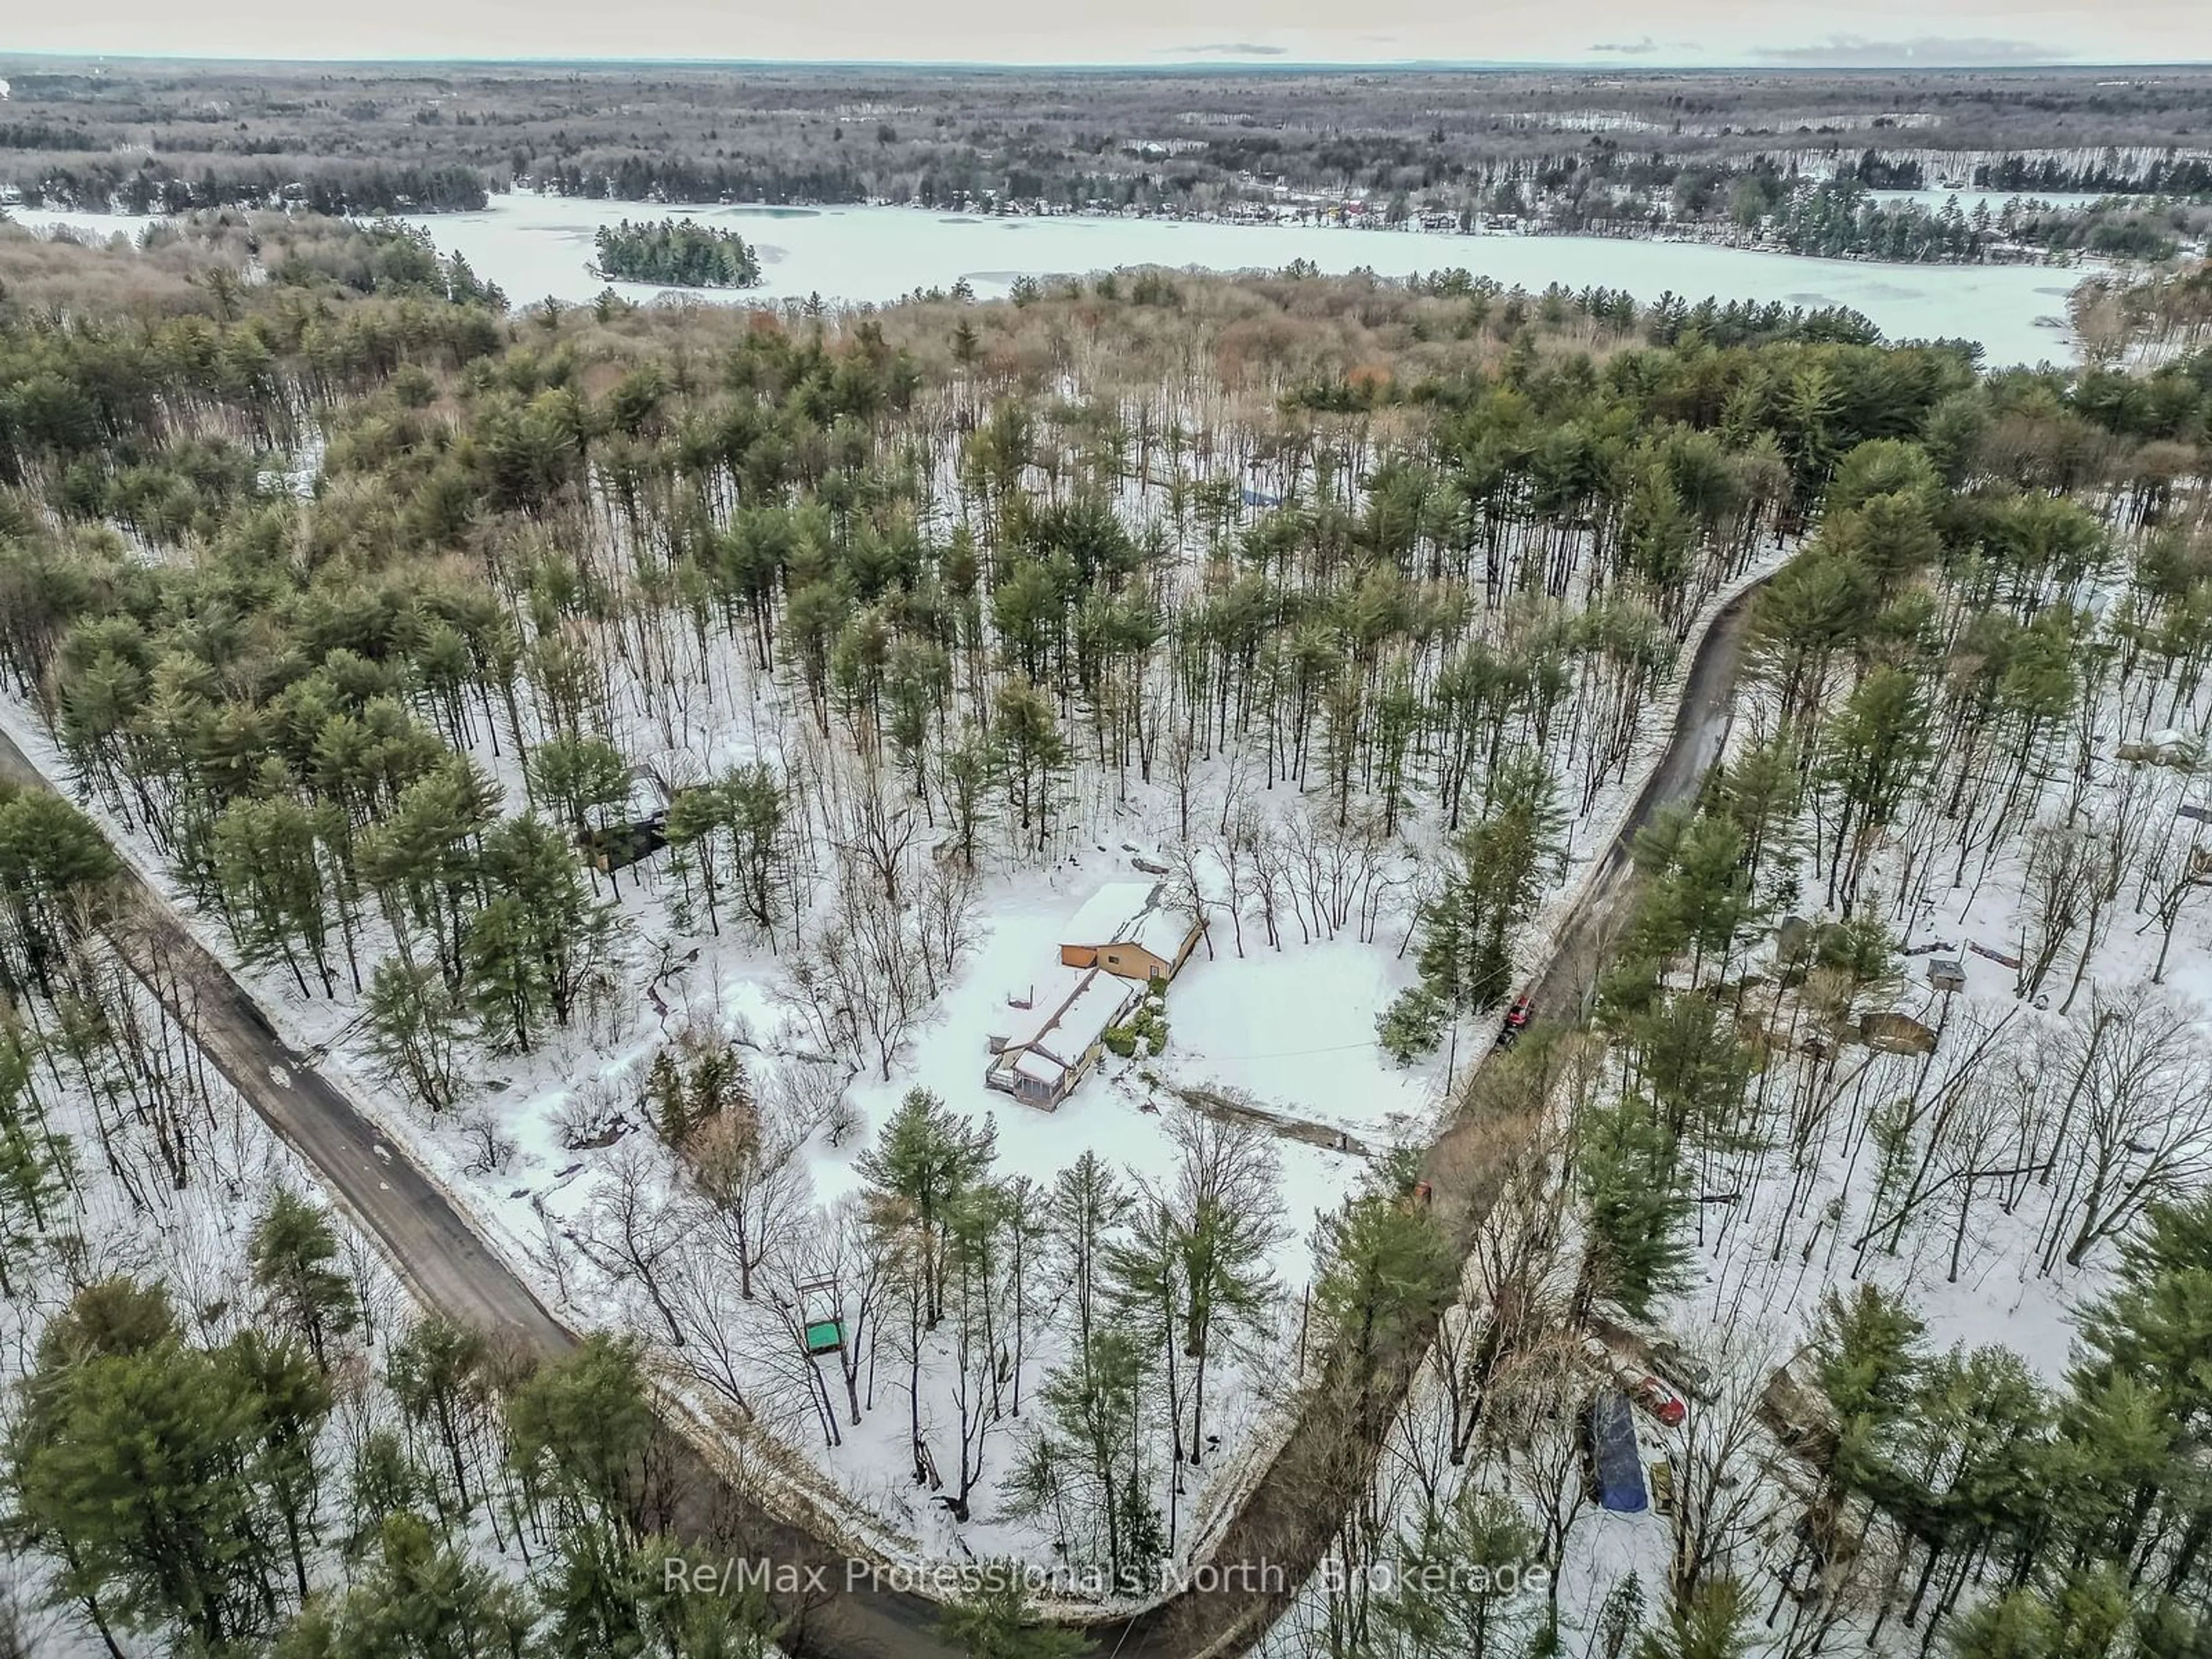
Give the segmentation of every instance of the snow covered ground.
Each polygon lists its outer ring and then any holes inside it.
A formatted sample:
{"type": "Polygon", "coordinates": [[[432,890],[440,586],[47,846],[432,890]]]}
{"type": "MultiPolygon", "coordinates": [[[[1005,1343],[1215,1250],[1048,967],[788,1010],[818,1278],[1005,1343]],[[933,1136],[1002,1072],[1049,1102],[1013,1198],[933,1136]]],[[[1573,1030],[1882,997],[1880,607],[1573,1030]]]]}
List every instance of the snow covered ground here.
{"type": "MultiPolygon", "coordinates": [[[[1224,1093],[1287,1119],[1342,1129],[1370,1146],[1423,1142],[1440,1103],[1449,1049],[1409,1068],[1393,1066],[1376,1047],[1375,1016],[1413,975],[1403,945],[1413,894],[1405,872],[1436,827],[1413,823],[1368,940],[1281,922],[1275,950],[1248,897],[1240,957],[1214,864],[1212,929],[1168,995],[1168,1052],[1153,1059],[1108,1059],[1057,1112],[1044,1114],[983,1086],[988,1035],[1005,1023],[1006,996],[1055,967],[1068,920],[1103,884],[1139,878],[1121,845],[1159,848],[1176,824],[1171,789],[1132,782],[1094,833],[1069,836],[1077,850],[1047,870],[1001,867],[986,874],[971,947],[884,1078],[863,1066],[847,1085],[845,1133],[815,1127],[802,1149],[805,1193],[793,1224],[815,1231],[860,1183],[854,1159],[911,1088],[923,1088],[996,1131],[999,1174],[1047,1184],[1087,1148],[1099,1152],[1137,1184],[1165,1187],[1176,1169],[1179,1089],[1224,1093]]],[[[651,1136],[632,1133],[597,1147],[575,1145],[580,1127],[601,1128],[634,1107],[653,1054],[691,1028],[735,1036],[757,1091],[774,1095],[785,1074],[813,1068],[780,992],[785,969],[774,950],[731,930],[714,937],[676,925],[669,872],[658,860],[622,874],[623,947],[632,982],[654,981],[529,1057],[489,1057],[462,1109],[434,1120],[400,1098],[365,1042],[352,999],[305,998],[281,968],[244,972],[289,1040],[313,1054],[427,1168],[550,1302],[581,1327],[611,1325],[663,1334],[648,1301],[586,1248],[597,1215],[636,1170],[651,1136]]],[[[801,1400],[805,1381],[770,1310],[731,1299],[720,1310],[735,1375],[766,1420],[832,1483],[849,1523],[889,1553],[935,1559],[1040,1551],[1040,1534],[992,1495],[1020,1430],[1010,1424],[971,1522],[959,1526],[911,1478],[906,1411],[890,1403],[888,1363],[872,1411],[830,1444],[801,1400]]],[[[1221,1453],[1161,1493],[1186,1548],[1197,1545],[1272,1443],[1255,1428],[1296,1376],[1297,1319],[1287,1318],[1216,1379],[1211,1421],[1221,1453]]],[[[1357,1184],[1364,1158],[1288,1133],[1275,1140],[1280,1227],[1270,1261],[1285,1306],[1294,1310],[1311,1272],[1307,1242],[1313,1220],[1357,1184]]],[[[782,751],[789,733],[769,692],[721,662],[705,678],[726,690],[735,718],[688,708],[686,723],[718,732],[716,763],[782,751]]],[[[1654,736],[1578,827],[1560,902],[1604,848],[1662,741],[1654,736]]],[[[11,704],[0,715],[39,763],[64,775],[63,762],[27,709],[11,704]]],[[[107,827],[157,882],[167,879],[144,836],[108,812],[107,827]]],[[[940,1365],[921,1410],[926,1436],[941,1429],[951,1411],[940,1365]]],[[[1212,804],[1242,765],[1218,761],[1195,781],[1200,800],[1212,804]]],[[[1041,1337],[1024,1370],[1032,1390],[1064,1352],[1055,1339],[1041,1337]]],[[[1250,796],[1276,816],[1310,810],[1293,785],[1250,796]]],[[[674,1173],[662,1158],[642,1174],[666,1206],[678,1200],[674,1173]]],[[[200,916],[194,928],[211,947],[234,957],[220,925],[200,916]]],[[[477,751],[520,798],[512,758],[477,751]]],[[[1486,1043],[1480,1034],[1459,1047],[1462,1066],[1486,1043]]]]}
{"type": "Polygon", "coordinates": [[[1224,936],[1211,960],[1202,949],[1176,981],[1171,1002],[1173,1035],[1169,1052],[1156,1069],[1178,1085],[1233,1089],[1291,1115],[1397,1145],[1416,1141],[1440,1104],[1443,1071],[1431,1063],[1400,1068],[1377,1054],[1376,1018],[1396,994],[1418,979],[1410,957],[1398,954],[1393,937],[1369,945],[1343,938],[1304,945],[1291,939],[1279,953],[1249,941],[1244,958],[1231,955],[1224,936]]]}
{"type": "MultiPolygon", "coordinates": [[[[112,1062],[94,1046],[91,1078],[58,1055],[36,1060],[31,1083],[50,1131],[70,1141],[76,1204],[37,1243],[6,1242],[10,1293],[0,1298],[0,1387],[11,1397],[0,1406],[0,1424],[13,1422],[15,1384],[35,1370],[40,1335],[79,1287],[116,1276],[161,1285],[194,1341],[214,1346],[252,1323],[262,1294],[254,1285],[249,1249],[256,1221],[277,1189],[315,1198],[316,1173],[278,1139],[210,1066],[173,1075],[175,1139],[188,1168],[180,1185],[145,1111],[133,1110],[112,1062]]],[[[386,1345],[416,1321],[419,1310],[372,1243],[356,1231],[343,1210],[329,1210],[328,1220],[361,1303],[362,1387],[327,1422],[320,1461],[327,1469],[348,1468],[363,1436],[397,1421],[389,1397],[374,1382],[386,1345]]],[[[12,1548],[0,1553],[0,1586],[13,1601],[26,1651],[46,1659],[86,1659],[107,1650],[75,1605],[45,1606],[52,1576],[47,1557],[12,1548]]],[[[142,1024],[149,1050],[180,1056],[186,1039],[149,993],[118,969],[112,983],[142,1024]]],[[[318,1571],[336,1570],[335,1547],[313,1553],[318,1571]]]]}

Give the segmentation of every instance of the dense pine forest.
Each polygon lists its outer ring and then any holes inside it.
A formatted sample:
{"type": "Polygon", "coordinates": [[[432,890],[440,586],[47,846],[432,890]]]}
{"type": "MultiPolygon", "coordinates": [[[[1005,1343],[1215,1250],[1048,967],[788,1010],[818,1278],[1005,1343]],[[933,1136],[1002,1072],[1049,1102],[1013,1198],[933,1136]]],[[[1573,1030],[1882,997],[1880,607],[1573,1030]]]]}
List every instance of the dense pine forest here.
{"type": "MultiPolygon", "coordinates": [[[[2198,240],[2212,214],[2202,208],[2136,201],[2125,195],[2089,208],[2063,210],[2017,198],[1993,212],[1986,202],[1965,210],[1954,198],[1938,209],[1910,201],[1885,204],[1853,179],[1800,186],[1769,171],[1741,181],[1729,200],[1729,219],[1742,233],[1766,233],[1789,252],[1828,258],[1870,258],[1895,262],[1981,263],[2027,247],[2054,254],[2078,251],[2117,259],[2160,261],[2173,258],[2185,240],[2198,240]]],[[[1714,195],[1718,181],[1700,180],[1698,194],[1714,195]]]]}
{"type": "MultiPolygon", "coordinates": [[[[1295,1655],[2178,1654],[2202,1646],[2212,1518],[2200,1481],[2212,1053],[2200,1030],[2205,665],[2212,648],[2211,388],[2201,273],[2084,297],[2109,343],[2097,368],[1986,374],[1957,346],[1881,342],[1859,317],[1482,283],[1132,273],[816,319],[684,306],[508,308],[464,265],[392,230],[234,214],[101,251],[0,231],[0,723],[73,799],[14,779],[0,799],[0,1294],[7,1358],[5,1523],[21,1649],[256,1655],[757,1653],[793,1608],[666,1593],[668,1435],[726,1435],[884,1552],[1019,1555],[1139,1602],[1261,1483],[1299,1492],[1307,1559],[1535,1561],[1550,1589],[1396,1589],[1374,1574],[1318,1574],[1268,1638],[1295,1655]],[[1430,1079],[1436,1109],[1354,1159],[1188,1102],[1178,987],[1109,1067],[1127,1123],[1034,1164],[1017,1106],[954,1091],[932,1045],[1017,915],[1140,844],[1224,965],[1343,949],[1402,965],[1371,1066],[1430,1079]],[[184,980],[127,894],[137,865],[416,1156],[477,1197],[550,1302],[598,1334],[551,1364],[419,1312],[205,1062],[184,980]],[[1632,894],[1565,1005],[1476,1064],[1672,727],[1691,653],[1741,616],[1744,659],[1717,766],[1635,838],[1632,894]],[[1607,1374],[1588,1344],[1644,1357],[1696,1399],[1665,1448],[1670,1509],[1621,1557],[1584,1484],[1576,1413],[1607,1374]],[[2077,1322],[2033,1352],[1970,1315],[1974,1294],[2077,1322]],[[1956,993],[1927,988],[1933,942],[1972,969],[1956,993]]],[[[1079,1646],[1014,1596],[954,1605],[948,1651],[1054,1655],[1079,1646]]]]}
{"type": "Polygon", "coordinates": [[[690,219],[635,223],[626,219],[615,227],[601,226],[594,238],[597,269],[609,279],[696,288],[744,288],[759,283],[762,269],[755,252],[736,232],[702,226],[690,219]]]}

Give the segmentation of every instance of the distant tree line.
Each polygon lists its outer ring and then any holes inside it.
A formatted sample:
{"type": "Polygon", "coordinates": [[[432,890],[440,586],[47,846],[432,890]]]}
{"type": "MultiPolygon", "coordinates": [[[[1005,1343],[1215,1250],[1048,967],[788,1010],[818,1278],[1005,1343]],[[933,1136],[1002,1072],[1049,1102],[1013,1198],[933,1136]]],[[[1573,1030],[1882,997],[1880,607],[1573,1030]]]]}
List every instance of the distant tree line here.
{"type": "Polygon", "coordinates": [[[2110,157],[2098,162],[2070,167],[2053,157],[2005,154],[1975,166],[1972,180],[1977,188],[2004,191],[2101,191],[2198,196],[2212,191],[2212,162],[2201,156],[2168,155],[2154,158],[2141,173],[2110,157]]]}
{"type": "Polygon", "coordinates": [[[483,171],[460,164],[362,165],[311,161],[296,164],[206,161],[198,167],[151,155],[134,163],[125,157],[77,157],[38,168],[20,183],[26,205],[174,216],[204,209],[277,207],[325,216],[482,210],[491,195],[483,171]]]}

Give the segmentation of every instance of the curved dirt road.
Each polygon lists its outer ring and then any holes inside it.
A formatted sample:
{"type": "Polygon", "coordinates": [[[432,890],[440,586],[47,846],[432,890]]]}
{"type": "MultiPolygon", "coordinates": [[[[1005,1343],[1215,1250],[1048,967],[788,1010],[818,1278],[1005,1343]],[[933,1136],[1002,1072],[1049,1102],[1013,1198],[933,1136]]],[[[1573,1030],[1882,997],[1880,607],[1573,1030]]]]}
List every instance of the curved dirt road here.
{"type": "MultiPolygon", "coordinates": [[[[290,1048],[222,963],[192,938],[163,896],[130,872],[126,908],[110,929],[118,947],[247,1102],[324,1179],[331,1193],[375,1239],[423,1306],[554,1357],[578,1342],[406,1154],[387,1142],[342,1091],[290,1048]]],[[[780,1646],[801,1659],[960,1659],[933,1632],[939,1608],[921,1596],[847,1583],[848,1551],[770,1513],[681,1440],[666,1522],[669,1530],[715,1553],[771,1559],[821,1588],[777,1601],[792,1626],[780,1646]]],[[[1134,1617],[1099,1626],[1100,1650],[1122,1659],[1186,1659],[1238,1653],[1256,1641],[1318,1563],[1336,1518],[1316,1509],[1311,1437],[1292,1433],[1246,1498],[1210,1559],[1220,1583],[1253,1588],[1184,1592],[1134,1617]]],[[[1531,994],[1539,1014],[1562,1018],[1578,1012],[1610,942],[1626,921],[1633,835],[1662,807],[1691,797],[1721,750],[1754,584],[1723,609],[1708,626],[1682,686],[1673,738],[1632,810],[1561,927],[1531,994]]],[[[1470,1137],[1494,1131],[1464,1119],[1446,1128],[1424,1161],[1443,1210],[1468,1234],[1492,1195],[1455,1189],[1462,1171],[1482,1164],[1455,1154],[1470,1137]]],[[[57,788],[0,730],[0,779],[30,787],[57,788]]]]}

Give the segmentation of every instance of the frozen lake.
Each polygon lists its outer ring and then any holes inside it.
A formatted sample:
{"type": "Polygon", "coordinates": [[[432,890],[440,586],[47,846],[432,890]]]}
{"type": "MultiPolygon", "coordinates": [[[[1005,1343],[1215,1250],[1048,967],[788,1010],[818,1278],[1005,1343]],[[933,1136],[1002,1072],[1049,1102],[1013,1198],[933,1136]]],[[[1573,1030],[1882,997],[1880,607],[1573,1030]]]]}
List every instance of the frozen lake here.
{"type": "MultiPolygon", "coordinates": [[[[2040,267],[1906,265],[1816,259],[1695,244],[1583,237],[1527,237],[1089,217],[988,218],[884,207],[708,207],[674,211],[738,230],[759,248],[767,279],[758,289],[701,297],[738,303],[818,296],[826,302],[890,301],[914,290],[968,281],[980,297],[1003,296],[1019,276],[1081,275],[1127,265],[1277,270],[1301,258],[1331,273],[1365,267],[1394,277],[1455,266],[1535,292],[1553,283],[1626,289],[1646,301],[1668,291],[1692,301],[1707,296],[1808,307],[1844,305],[1867,314],[1891,339],[1953,336],[1978,340],[1993,366],[2069,360],[2071,340],[2063,325],[2073,273],[2040,267]]],[[[486,211],[420,219],[442,248],[457,251],[520,307],[547,296],[584,301],[607,286],[588,272],[592,233],[602,223],[670,211],[651,204],[514,195],[497,198],[486,211]]],[[[135,229],[139,221],[106,216],[18,210],[21,222],[95,230],[135,229]]],[[[618,283],[617,291],[642,300],[661,290],[618,283]]]]}

